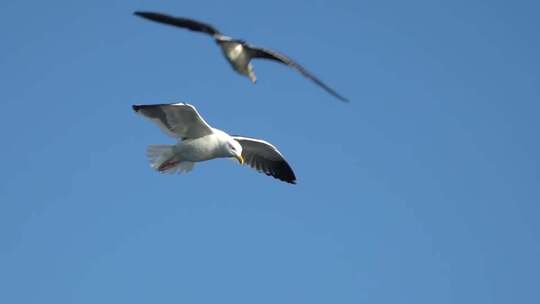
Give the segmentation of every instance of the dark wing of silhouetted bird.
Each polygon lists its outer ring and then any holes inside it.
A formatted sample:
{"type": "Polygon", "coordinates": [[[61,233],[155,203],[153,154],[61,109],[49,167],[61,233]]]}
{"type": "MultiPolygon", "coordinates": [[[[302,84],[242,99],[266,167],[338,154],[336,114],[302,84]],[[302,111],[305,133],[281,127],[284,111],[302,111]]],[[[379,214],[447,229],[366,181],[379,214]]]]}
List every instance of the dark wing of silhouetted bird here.
{"type": "Polygon", "coordinates": [[[314,75],[299,64],[294,61],[288,57],[278,52],[269,49],[261,48],[246,44],[250,51],[250,56],[253,58],[257,58],[273,60],[289,66],[299,72],[305,77],[311,80],[330,94],[342,101],[347,102],[350,101],[338,93],[333,89],[324,83],[314,75]]]}
{"type": "Polygon", "coordinates": [[[138,11],[134,13],[134,14],[143,18],[157,22],[174,26],[188,29],[192,31],[200,32],[208,34],[213,36],[216,35],[220,35],[221,33],[211,25],[191,19],[179,17],[176,17],[164,14],[152,12],[142,12],[138,11]]]}

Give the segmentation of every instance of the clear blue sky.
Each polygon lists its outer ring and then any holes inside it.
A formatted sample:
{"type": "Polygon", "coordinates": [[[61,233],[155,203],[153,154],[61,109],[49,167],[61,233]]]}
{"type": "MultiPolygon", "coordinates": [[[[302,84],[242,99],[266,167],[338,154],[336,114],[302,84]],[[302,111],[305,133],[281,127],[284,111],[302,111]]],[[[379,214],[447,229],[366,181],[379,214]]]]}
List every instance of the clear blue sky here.
{"type": "Polygon", "coordinates": [[[260,303],[539,303],[538,286],[540,270],[540,121],[539,5],[532,1],[233,1],[19,1],[0,1],[0,76],[2,159],[0,174],[0,303],[260,303]],[[299,181],[294,187],[223,159],[197,165],[189,175],[171,176],[157,174],[149,168],[145,155],[146,145],[172,143],[156,126],[131,112],[130,104],[176,102],[192,102],[212,125],[231,133],[264,138],[278,146],[293,166],[299,181]],[[352,100],[350,104],[342,104],[293,71],[272,62],[255,61],[259,82],[255,85],[232,71],[214,43],[204,36],[156,24],[131,16],[134,10],[155,10],[209,21],[227,34],[287,53],[352,100]]]}

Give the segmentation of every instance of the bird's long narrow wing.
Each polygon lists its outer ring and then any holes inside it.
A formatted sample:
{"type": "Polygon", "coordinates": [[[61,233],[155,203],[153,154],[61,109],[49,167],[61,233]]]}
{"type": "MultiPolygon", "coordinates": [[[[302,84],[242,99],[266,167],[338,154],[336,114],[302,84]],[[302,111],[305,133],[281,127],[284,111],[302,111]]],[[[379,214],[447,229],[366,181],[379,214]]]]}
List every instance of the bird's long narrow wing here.
{"type": "Polygon", "coordinates": [[[155,123],[167,134],[178,139],[199,138],[213,133],[212,129],[200,115],[192,105],[183,103],[179,103],[175,104],[136,105],[132,106],[134,111],[149,119],[155,123]]]}
{"type": "Polygon", "coordinates": [[[239,142],[242,147],[242,156],[247,164],[258,171],[283,181],[294,184],[296,183],[296,178],[294,172],[281,153],[271,144],[265,141],[257,139],[238,136],[233,136],[233,139],[239,142]]]}
{"type": "Polygon", "coordinates": [[[348,102],[349,100],[338,93],[333,89],[324,83],[314,75],[299,64],[294,61],[288,57],[278,52],[271,50],[263,48],[256,47],[251,45],[247,45],[249,51],[252,58],[257,58],[273,60],[289,66],[293,68],[299,72],[305,77],[313,81],[319,86],[335,97],[344,102],[348,102]]]}
{"type": "Polygon", "coordinates": [[[206,33],[210,35],[217,35],[221,33],[212,26],[208,24],[187,18],[177,17],[172,16],[164,14],[153,12],[142,12],[138,11],[133,14],[141,17],[154,21],[161,23],[175,26],[188,29],[194,31],[206,33]]]}

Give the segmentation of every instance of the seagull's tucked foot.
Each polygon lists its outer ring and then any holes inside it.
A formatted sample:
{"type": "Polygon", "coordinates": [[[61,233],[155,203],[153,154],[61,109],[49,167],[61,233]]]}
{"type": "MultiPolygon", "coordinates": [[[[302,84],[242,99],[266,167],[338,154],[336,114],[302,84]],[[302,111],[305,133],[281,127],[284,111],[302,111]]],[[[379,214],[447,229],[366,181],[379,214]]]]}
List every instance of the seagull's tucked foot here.
{"type": "Polygon", "coordinates": [[[158,171],[163,172],[169,171],[171,169],[177,166],[177,165],[181,162],[174,157],[172,158],[167,160],[160,165],[157,169],[158,171]]]}
{"type": "Polygon", "coordinates": [[[175,156],[173,150],[173,146],[169,145],[152,145],[148,147],[147,152],[147,156],[149,160],[151,167],[160,172],[165,173],[176,166],[180,161],[175,156]]]}
{"type": "Polygon", "coordinates": [[[194,162],[184,161],[180,161],[174,158],[174,157],[172,158],[167,160],[160,165],[157,169],[160,173],[164,173],[171,174],[178,173],[178,174],[191,171],[194,166],[194,162]]]}
{"type": "Polygon", "coordinates": [[[180,156],[174,154],[174,146],[170,145],[152,145],[147,148],[147,154],[151,167],[157,171],[161,173],[171,174],[187,172],[191,171],[193,168],[195,163],[193,162],[182,160],[180,156]]]}
{"type": "Polygon", "coordinates": [[[185,161],[181,161],[173,159],[168,159],[160,165],[157,169],[159,172],[164,173],[170,174],[188,172],[192,170],[195,163],[193,162],[185,161]]]}

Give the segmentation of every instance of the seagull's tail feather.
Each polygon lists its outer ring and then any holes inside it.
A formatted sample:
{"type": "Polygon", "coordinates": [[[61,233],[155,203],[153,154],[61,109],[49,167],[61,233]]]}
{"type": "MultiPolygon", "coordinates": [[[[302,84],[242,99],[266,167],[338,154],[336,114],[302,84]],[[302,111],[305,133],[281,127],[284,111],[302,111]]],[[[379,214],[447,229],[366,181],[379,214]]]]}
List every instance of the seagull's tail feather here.
{"type": "Polygon", "coordinates": [[[156,170],[162,173],[171,174],[177,173],[188,172],[192,170],[194,163],[186,161],[182,161],[174,154],[173,145],[150,145],[147,150],[147,154],[151,167],[156,170]]]}

